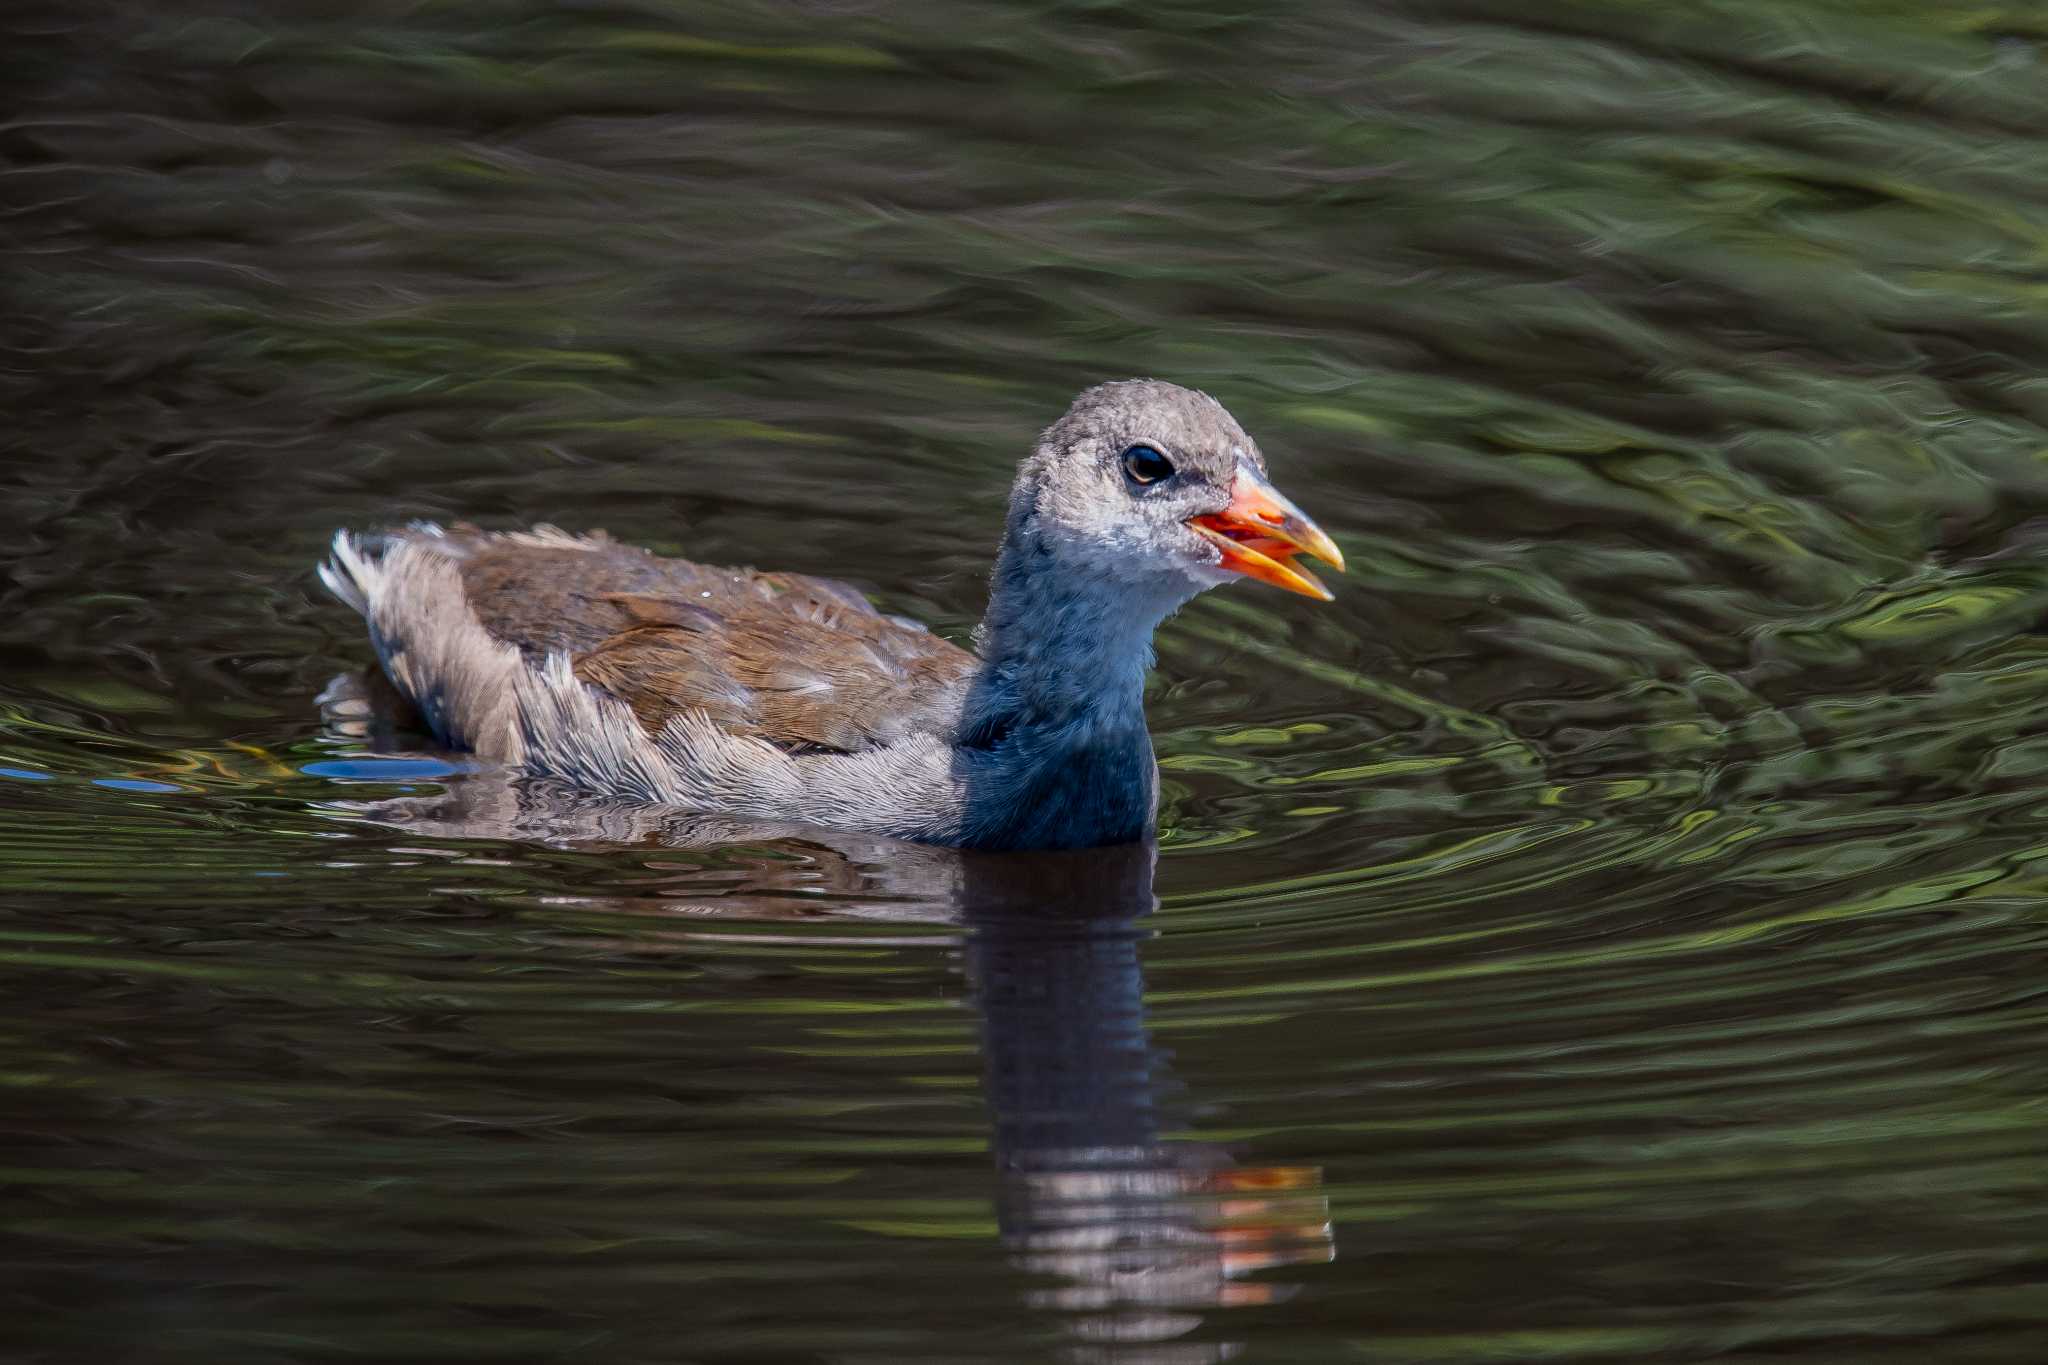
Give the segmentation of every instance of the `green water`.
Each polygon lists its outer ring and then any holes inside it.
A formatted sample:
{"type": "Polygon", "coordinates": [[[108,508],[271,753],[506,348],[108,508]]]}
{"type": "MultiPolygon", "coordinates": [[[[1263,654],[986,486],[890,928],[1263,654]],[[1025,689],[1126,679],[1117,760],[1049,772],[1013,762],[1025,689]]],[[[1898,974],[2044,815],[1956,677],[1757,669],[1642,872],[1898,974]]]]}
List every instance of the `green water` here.
{"type": "Polygon", "coordinates": [[[1281,1362],[2042,1361],[2048,1350],[2048,163],[2048,9],[1887,3],[938,3],[25,4],[0,16],[0,231],[10,240],[0,342],[0,1334],[12,1360],[45,1361],[1281,1362]],[[1337,536],[1352,566],[1329,607],[1248,586],[1207,596],[1163,629],[1150,707],[1165,780],[1160,853],[985,864],[843,839],[768,839],[561,802],[430,756],[404,760],[328,686],[369,657],[358,623],[311,580],[329,534],[417,517],[594,527],[671,554],[839,575],[956,637],[973,623],[1013,461],[1082,385],[1137,373],[1210,389],[1259,437],[1279,485],[1337,536]]]}

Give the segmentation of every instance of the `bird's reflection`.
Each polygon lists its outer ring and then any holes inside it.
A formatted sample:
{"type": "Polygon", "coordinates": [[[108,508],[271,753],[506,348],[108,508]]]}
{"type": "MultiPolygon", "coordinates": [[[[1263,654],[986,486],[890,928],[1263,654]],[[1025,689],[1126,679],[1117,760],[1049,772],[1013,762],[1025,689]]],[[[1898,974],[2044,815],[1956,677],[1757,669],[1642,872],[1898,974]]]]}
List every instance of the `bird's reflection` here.
{"type": "Polygon", "coordinates": [[[1210,1144],[1168,1140],[1178,1090],[1146,1028],[1141,953],[1152,905],[1153,850],[1142,847],[970,860],[963,887],[967,968],[981,1019],[986,1095],[993,1121],[1001,1233],[1020,1267],[1051,1279],[1031,1299],[1062,1314],[1078,1359],[1167,1365],[1223,1360],[1233,1353],[1227,1342],[1187,1341],[1207,1310],[1275,1302],[1290,1286],[1244,1280],[1252,1271],[1331,1257],[1327,1202],[1314,1167],[1244,1167],[1210,1144]]]}
{"type": "MultiPolygon", "coordinates": [[[[1218,1145],[1172,1138],[1178,1089],[1146,1025],[1142,949],[1152,934],[1154,847],[1147,845],[1064,853],[975,854],[808,827],[770,826],[600,802],[496,773],[474,773],[433,796],[348,805],[355,815],[441,837],[688,848],[769,846],[783,855],[750,864],[748,882],[679,904],[670,885],[658,902],[668,917],[863,919],[949,927],[948,943],[964,928],[963,962],[979,1017],[986,1099],[992,1118],[999,1226],[1014,1263],[1031,1276],[1028,1302],[1058,1317],[1071,1360],[1129,1365],[1189,1365],[1231,1358],[1227,1320],[1203,1324],[1214,1311],[1276,1302],[1293,1290],[1285,1282],[1246,1279],[1255,1271],[1330,1259],[1334,1252],[1319,1168],[1239,1165],[1218,1145]]],[[[404,742],[352,689],[324,697],[335,729],[384,749],[404,742]]]]}

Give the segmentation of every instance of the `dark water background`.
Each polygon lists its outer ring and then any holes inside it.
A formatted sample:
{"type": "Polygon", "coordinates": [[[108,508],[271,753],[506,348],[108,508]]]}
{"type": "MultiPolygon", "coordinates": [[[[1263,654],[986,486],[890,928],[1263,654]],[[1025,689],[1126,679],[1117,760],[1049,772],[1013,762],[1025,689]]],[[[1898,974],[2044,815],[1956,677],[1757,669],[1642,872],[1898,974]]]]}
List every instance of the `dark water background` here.
{"type": "Polygon", "coordinates": [[[0,51],[0,230],[8,234],[0,377],[0,1334],[12,1360],[43,1361],[1285,1362],[2014,1361],[2048,1357],[2048,114],[2048,9],[2001,3],[1071,3],[84,3],[8,5],[0,51]],[[1248,587],[1210,595],[1164,628],[1151,710],[1166,781],[1161,853],[1020,867],[563,810],[441,763],[380,767],[350,710],[314,699],[367,655],[357,622],[310,579],[330,532],[417,516],[590,526],[691,558],[839,574],[951,633],[972,624],[1012,462],[1079,386],[1138,373],[1210,388],[1262,439],[1279,483],[1339,537],[1353,568],[1328,608],[1248,587]]]}

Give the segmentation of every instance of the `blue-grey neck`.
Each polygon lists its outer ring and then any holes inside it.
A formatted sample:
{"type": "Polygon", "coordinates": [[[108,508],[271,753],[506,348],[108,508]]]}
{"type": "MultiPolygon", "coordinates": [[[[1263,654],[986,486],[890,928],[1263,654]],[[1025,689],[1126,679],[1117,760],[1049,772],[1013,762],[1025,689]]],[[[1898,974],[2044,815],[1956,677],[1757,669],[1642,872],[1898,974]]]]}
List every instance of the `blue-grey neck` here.
{"type": "Polygon", "coordinates": [[[1057,848],[1099,846],[1143,838],[1152,829],[1157,775],[1143,707],[1143,681],[1152,661],[1151,633],[1195,589],[1185,581],[1142,581],[1058,563],[1056,549],[1014,517],[993,574],[989,609],[977,637],[984,664],[970,689],[958,738],[968,787],[967,842],[974,847],[1057,848]]]}

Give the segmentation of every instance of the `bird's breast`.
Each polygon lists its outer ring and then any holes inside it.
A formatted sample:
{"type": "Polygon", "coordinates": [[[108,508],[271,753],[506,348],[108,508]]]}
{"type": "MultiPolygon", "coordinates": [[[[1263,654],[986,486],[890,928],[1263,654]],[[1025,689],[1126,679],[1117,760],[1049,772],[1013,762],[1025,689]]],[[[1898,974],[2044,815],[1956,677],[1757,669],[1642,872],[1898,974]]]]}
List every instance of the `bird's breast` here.
{"type": "Polygon", "coordinates": [[[967,778],[963,842],[968,846],[995,849],[1060,849],[1102,846],[1142,840],[1153,827],[1157,769],[1148,733],[1141,729],[1080,732],[1064,742],[1031,744],[1032,735],[1015,735],[967,778]]]}

